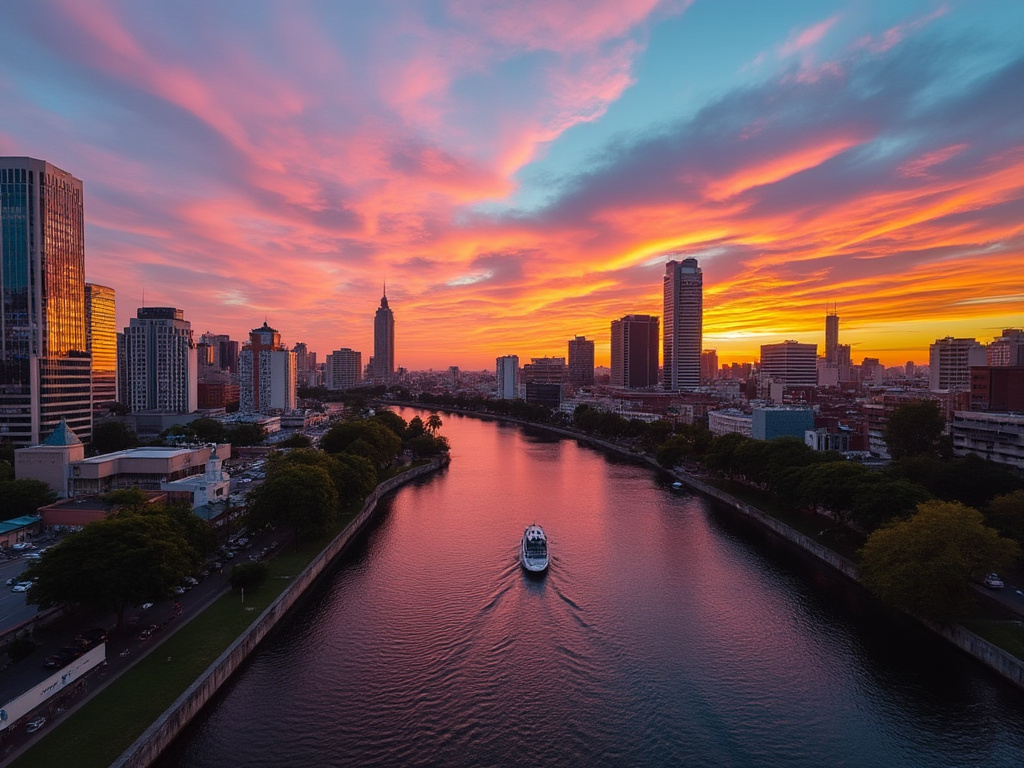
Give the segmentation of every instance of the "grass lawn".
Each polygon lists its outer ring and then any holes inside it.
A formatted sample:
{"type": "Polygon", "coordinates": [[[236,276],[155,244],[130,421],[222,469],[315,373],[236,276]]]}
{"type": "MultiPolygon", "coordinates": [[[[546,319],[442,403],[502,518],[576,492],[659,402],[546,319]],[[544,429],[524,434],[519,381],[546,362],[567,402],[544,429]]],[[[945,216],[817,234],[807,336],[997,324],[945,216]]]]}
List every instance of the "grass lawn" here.
{"type": "Polygon", "coordinates": [[[1020,659],[1024,659],[1024,622],[1016,620],[976,619],[962,622],[965,627],[1005,651],[1020,659]]]}
{"type": "MultiPolygon", "coordinates": [[[[147,656],[11,764],[11,768],[52,768],[56,766],[74,766],[78,768],[105,768],[121,755],[252,623],[280,594],[290,582],[359,512],[357,507],[342,515],[332,533],[321,539],[304,543],[297,549],[288,545],[269,564],[269,578],[258,590],[245,594],[244,606],[239,594],[227,592],[147,656]]],[[[94,676],[89,681],[95,686],[102,679],[94,676]]]]}

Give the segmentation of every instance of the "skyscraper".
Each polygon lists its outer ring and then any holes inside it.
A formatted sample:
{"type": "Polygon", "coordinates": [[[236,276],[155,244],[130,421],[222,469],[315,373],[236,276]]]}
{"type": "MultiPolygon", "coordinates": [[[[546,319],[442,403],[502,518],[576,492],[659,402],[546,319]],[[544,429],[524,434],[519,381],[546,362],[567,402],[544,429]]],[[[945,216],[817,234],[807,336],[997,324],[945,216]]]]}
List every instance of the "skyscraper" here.
{"type": "Polygon", "coordinates": [[[518,395],[519,358],[515,354],[496,358],[496,369],[497,395],[499,399],[515,399],[518,395]]]}
{"type": "Polygon", "coordinates": [[[593,340],[588,340],[583,336],[578,336],[568,341],[568,373],[570,383],[577,386],[590,386],[594,384],[595,353],[595,344],[593,340]]]}
{"type": "Polygon", "coordinates": [[[249,342],[244,345],[239,355],[240,411],[244,413],[268,413],[275,410],[283,411],[294,410],[296,402],[295,373],[295,355],[281,344],[280,333],[265,322],[264,326],[251,330],[249,342]]]}
{"type": "Polygon", "coordinates": [[[702,272],[695,258],[687,258],[680,261],[668,261],[663,282],[664,314],[663,351],[664,388],[673,391],[697,388],[700,384],[702,341],[702,272]]]}
{"type": "Polygon", "coordinates": [[[972,366],[985,366],[987,362],[986,348],[973,338],[959,338],[947,337],[936,341],[929,347],[929,370],[930,376],[929,389],[933,391],[970,391],[970,370],[972,366]]]}
{"type": "Polygon", "coordinates": [[[826,314],[825,337],[825,358],[828,363],[839,364],[839,318],[837,314],[837,308],[833,304],[833,309],[826,314]]]}
{"type": "MultiPolygon", "coordinates": [[[[633,314],[611,322],[611,386],[639,389],[658,385],[658,359],[659,319],[655,316],[633,314]]],[[[699,353],[698,355],[698,375],[699,373],[699,353]]]]}
{"type": "Polygon", "coordinates": [[[324,387],[328,389],[339,390],[355,386],[361,380],[362,368],[361,353],[348,348],[341,348],[326,356],[324,387]]]}
{"type": "Polygon", "coordinates": [[[86,282],[86,345],[91,356],[92,368],[92,398],[94,411],[100,411],[105,405],[118,401],[117,350],[117,330],[115,312],[115,289],[86,282]]]}
{"type": "Polygon", "coordinates": [[[182,310],[170,307],[145,307],[137,309],[137,315],[124,330],[125,357],[128,370],[127,385],[124,402],[132,412],[156,410],[174,413],[192,413],[198,408],[198,368],[197,351],[190,323],[184,319],[182,310]]]}
{"type": "Polygon", "coordinates": [[[38,444],[64,420],[84,443],[91,439],[92,426],[90,358],[86,349],[83,182],[46,161],[25,157],[4,157],[0,159],[0,286],[3,302],[0,329],[0,438],[21,446],[38,444]]]}
{"type": "Polygon", "coordinates": [[[761,371],[763,375],[786,386],[809,386],[813,387],[817,385],[817,370],[816,366],[817,344],[807,344],[788,340],[780,343],[761,345],[761,371]]]}
{"type": "Polygon", "coordinates": [[[389,379],[394,375],[395,369],[394,335],[395,331],[395,324],[393,312],[389,307],[385,288],[380,305],[376,312],[374,322],[374,349],[372,377],[383,381],[389,379]]]}

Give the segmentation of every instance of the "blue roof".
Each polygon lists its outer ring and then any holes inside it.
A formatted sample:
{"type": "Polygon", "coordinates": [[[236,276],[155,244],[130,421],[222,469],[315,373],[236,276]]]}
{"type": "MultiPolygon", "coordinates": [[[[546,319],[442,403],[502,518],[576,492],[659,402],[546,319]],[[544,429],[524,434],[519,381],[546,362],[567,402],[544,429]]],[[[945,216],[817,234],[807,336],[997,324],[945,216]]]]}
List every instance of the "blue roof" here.
{"type": "Polygon", "coordinates": [[[57,446],[61,446],[80,445],[81,441],[70,428],[63,417],[60,422],[51,434],[43,441],[42,445],[57,446]]]}

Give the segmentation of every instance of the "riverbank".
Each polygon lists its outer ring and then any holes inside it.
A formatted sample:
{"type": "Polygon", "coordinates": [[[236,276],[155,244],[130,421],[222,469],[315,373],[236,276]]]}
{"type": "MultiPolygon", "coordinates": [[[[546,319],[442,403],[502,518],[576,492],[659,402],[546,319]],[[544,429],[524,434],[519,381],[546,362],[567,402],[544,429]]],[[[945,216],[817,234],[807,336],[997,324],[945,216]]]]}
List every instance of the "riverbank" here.
{"type": "MultiPolygon", "coordinates": [[[[668,470],[658,464],[654,458],[608,441],[561,427],[526,421],[514,418],[449,408],[428,408],[422,405],[401,404],[405,407],[434,410],[537,428],[583,442],[652,467],[655,471],[669,475],[692,490],[715,500],[834,569],[859,585],[859,573],[854,562],[768,513],[688,473],[668,470]]],[[[961,625],[957,624],[942,624],[915,616],[911,616],[919,623],[1019,688],[1024,689],[1024,661],[961,625]]]]}
{"type": "Polygon", "coordinates": [[[308,587],[373,519],[379,500],[399,487],[447,466],[447,455],[401,473],[379,484],[358,509],[348,511],[337,533],[326,542],[312,542],[294,551],[284,551],[270,561],[271,575],[264,587],[242,597],[228,591],[191,616],[147,655],[134,660],[134,667],[117,677],[98,677],[96,693],[74,711],[67,713],[43,739],[22,752],[5,756],[15,768],[48,768],[55,765],[96,766],[149,764],[162,747],[137,754],[144,745],[158,744],[157,739],[171,740],[212,693],[222,684],[288,609],[302,598],[308,587]],[[193,711],[186,715],[182,706],[193,711]]]}

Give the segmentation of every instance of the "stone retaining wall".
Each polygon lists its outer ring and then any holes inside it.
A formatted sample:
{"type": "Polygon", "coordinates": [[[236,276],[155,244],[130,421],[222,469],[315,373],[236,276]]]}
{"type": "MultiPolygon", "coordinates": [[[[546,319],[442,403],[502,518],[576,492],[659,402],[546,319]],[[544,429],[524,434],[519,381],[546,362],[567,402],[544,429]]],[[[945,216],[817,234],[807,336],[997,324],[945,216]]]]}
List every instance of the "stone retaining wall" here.
{"type": "Polygon", "coordinates": [[[223,652],[197,680],[112,764],[112,768],[144,768],[152,763],[228,679],[277,623],[299,599],[310,585],[318,578],[337,555],[341,553],[372,518],[380,498],[404,484],[426,474],[437,471],[448,463],[449,458],[445,456],[429,463],[409,470],[383,482],[368,496],[358,516],[322,551],[313,560],[233,644],[223,652]]]}

